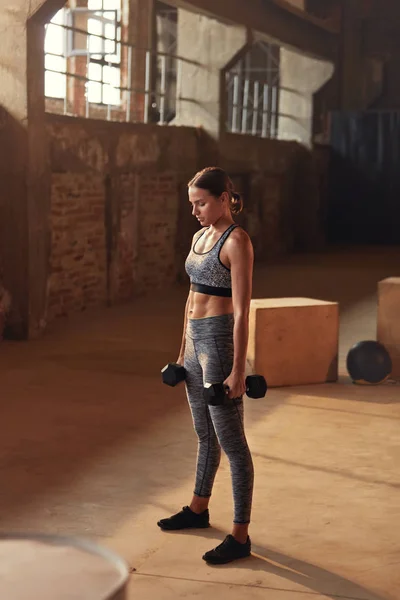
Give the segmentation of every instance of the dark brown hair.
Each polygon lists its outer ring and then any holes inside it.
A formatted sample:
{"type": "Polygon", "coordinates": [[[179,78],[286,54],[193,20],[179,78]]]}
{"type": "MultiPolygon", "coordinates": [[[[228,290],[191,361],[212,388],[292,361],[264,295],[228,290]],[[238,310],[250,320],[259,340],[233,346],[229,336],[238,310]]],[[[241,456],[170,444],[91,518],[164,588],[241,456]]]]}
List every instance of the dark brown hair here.
{"type": "Polygon", "coordinates": [[[232,214],[239,214],[243,208],[243,202],[241,197],[234,189],[232,181],[228,175],[223,169],[216,167],[208,167],[198,172],[188,184],[188,187],[194,187],[208,191],[213,197],[220,198],[223,193],[227,192],[229,196],[229,203],[232,214]]]}

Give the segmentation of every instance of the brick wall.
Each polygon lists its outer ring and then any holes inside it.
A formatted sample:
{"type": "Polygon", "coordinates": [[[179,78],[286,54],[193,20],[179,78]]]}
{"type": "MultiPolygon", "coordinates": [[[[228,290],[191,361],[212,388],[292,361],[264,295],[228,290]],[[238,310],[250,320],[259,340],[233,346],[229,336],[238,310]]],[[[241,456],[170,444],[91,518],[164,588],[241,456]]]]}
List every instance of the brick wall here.
{"type": "Polygon", "coordinates": [[[141,177],[137,174],[120,174],[114,179],[112,191],[118,190],[119,217],[117,221],[116,250],[113,257],[112,223],[113,215],[107,213],[108,200],[106,178],[96,173],[78,173],[69,172],[53,174],[52,181],[50,274],[48,288],[48,320],[92,307],[104,305],[110,301],[126,301],[138,294],[176,282],[177,264],[175,246],[178,215],[177,188],[176,174],[150,174],[141,177]]]}
{"type": "Polygon", "coordinates": [[[294,143],[257,139],[246,136],[228,135],[217,144],[195,128],[109,123],[48,115],[48,132],[51,142],[51,162],[53,174],[51,224],[52,238],[48,293],[48,319],[94,306],[128,301],[136,295],[188,280],[184,270],[184,260],[189,248],[190,240],[198,225],[192,217],[187,197],[187,182],[197,169],[217,163],[230,173],[245,197],[245,210],[238,220],[248,231],[255,247],[257,261],[293,250],[297,238],[312,239],[309,210],[315,211],[315,206],[304,211],[302,219],[294,218],[310,194],[311,186],[304,180],[305,164],[311,155],[294,143]]]}
{"type": "Polygon", "coordinates": [[[105,304],[106,300],[106,244],[104,210],[105,204],[104,178],[96,173],[55,173],[52,178],[50,275],[48,283],[48,319],[85,309],[93,306],[105,304]]]}
{"type": "Polygon", "coordinates": [[[176,241],[179,205],[178,198],[178,184],[176,174],[170,173],[154,174],[141,177],[140,194],[140,218],[139,241],[138,270],[138,282],[141,290],[146,291],[176,282],[177,270],[176,241]]]}
{"type": "MultiPolygon", "coordinates": [[[[177,259],[177,230],[182,204],[180,198],[182,181],[186,182],[197,168],[197,149],[198,137],[195,130],[190,128],[161,128],[157,126],[123,125],[47,115],[53,176],[51,226],[51,254],[48,293],[48,320],[92,306],[125,302],[137,295],[176,282],[179,263],[177,259]],[[96,234],[96,247],[89,245],[94,230],[96,234]]],[[[187,231],[189,240],[193,231],[187,231]]]]}
{"type": "MultiPolygon", "coordinates": [[[[245,209],[239,220],[251,237],[255,251],[255,257],[257,261],[269,260],[277,256],[300,250],[314,250],[323,244],[322,222],[319,218],[320,202],[317,171],[313,154],[298,143],[256,138],[235,134],[226,134],[220,141],[221,166],[231,174],[240,174],[246,185],[238,190],[244,194],[245,209]]],[[[235,181],[241,178],[234,177],[235,181]]]]}
{"type": "Polygon", "coordinates": [[[120,195],[120,218],[118,230],[118,238],[116,268],[117,289],[116,294],[116,300],[127,300],[133,297],[137,289],[138,246],[139,209],[139,188],[140,180],[137,174],[123,174],[119,177],[120,195]]]}

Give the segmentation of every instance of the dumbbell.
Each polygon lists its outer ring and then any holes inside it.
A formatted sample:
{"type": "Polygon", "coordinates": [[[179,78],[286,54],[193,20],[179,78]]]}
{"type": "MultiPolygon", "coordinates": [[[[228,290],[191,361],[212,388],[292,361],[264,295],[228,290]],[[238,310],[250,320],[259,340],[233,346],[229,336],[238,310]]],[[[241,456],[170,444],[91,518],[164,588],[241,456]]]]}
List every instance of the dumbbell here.
{"type": "Polygon", "coordinates": [[[186,379],[186,371],[184,367],[178,364],[174,363],[169,363],[161,370],[163,383],[172,387],[174,387],[186,379]]]}
{"type": "MultiPolygon", "coordinates": [[[[209,405],[213,406],[217,406],[225,404],[229,404],[230,400],[227,394],[227,389],[222,382],[213,384],[207,383],[204,388],[203,393],[204,398],[209,405]]],[[[267,383],[264,377],[260,375],[251,375],[246,378],[246,393],[248,397],[255,399],[264,397],[267,392],[267,383]]]]}

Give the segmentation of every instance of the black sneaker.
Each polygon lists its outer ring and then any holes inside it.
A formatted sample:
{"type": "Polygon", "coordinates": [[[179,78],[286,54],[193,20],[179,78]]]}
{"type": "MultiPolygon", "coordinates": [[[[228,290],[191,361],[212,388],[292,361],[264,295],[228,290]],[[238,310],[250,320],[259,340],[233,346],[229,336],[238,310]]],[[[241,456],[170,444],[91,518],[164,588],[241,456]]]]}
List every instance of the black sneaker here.
{"type": "Polygon", "coordinates": [[[191,528],[207,528],[210,526],[209,521],[209,513],[208,509],[200,514],[194,513],[187,505],[178,513],[168,518],[160,520],[157,524],[162,530],[179,530],[191,528]]]}
{"type": "Polygon", "coordinates": [[[214,549],[204,554],[203,558],[207,563],[215,565],[225,564],[235,560],[248,557],[251,553],[251,542],[248,536],[246,543],[243,544],[237,541],[232,535],[228,535],[222,543],[214,549]]]}

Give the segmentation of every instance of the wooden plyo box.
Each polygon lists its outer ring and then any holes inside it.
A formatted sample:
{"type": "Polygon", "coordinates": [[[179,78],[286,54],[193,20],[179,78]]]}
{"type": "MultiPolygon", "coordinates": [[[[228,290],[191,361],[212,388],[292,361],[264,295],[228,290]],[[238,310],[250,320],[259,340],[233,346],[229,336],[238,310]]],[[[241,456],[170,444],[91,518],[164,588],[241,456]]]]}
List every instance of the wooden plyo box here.
{"type": "Polygon", "coordinates": [[[394,379],[400,379],[400,277],[392,277],[383,280],[378,283],[378,305],[377,328],[377,338],[379,342],[383,344],[391,356],[393,367],[391,377],[394,379]]]}
{"type": "Polygon", "coordinates": [[[247,360],[253,373],[263,375],[266,379],[269,387],[291,386],[322,383],[336,381],[338,376],[339,303],[306,298],[273,298],[251,300],[249,326],[249,340],[247,360]]]}

